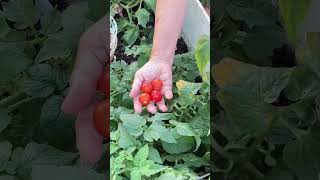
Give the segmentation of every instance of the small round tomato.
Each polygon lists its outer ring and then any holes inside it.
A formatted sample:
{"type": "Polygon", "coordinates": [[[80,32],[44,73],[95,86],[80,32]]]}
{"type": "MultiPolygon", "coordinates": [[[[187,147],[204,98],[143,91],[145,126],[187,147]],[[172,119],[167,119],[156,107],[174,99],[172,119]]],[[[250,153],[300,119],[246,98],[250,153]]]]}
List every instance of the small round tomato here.
{"type": "Polygon", "coordinates": [[[94,112],[94,125],[96,129],[99,133],[100,134],[105,138],[109,139],[109,129],[110,127],[109,120],[108,120],[110,112],[109,107],[109,101],[107,100],[105,100],[97,104],[96,108],[94,112]]]}
{"type": "Polygon", "coordinates": [[[151,82],[153,83],[151,83],[154,90],[160,90],[161,89],[163,84],[162,80],[158,79],[156,79],[151,82]]]}
{"type": "Polygon", "coordinates": [[[162,95],[160,91],[158,90],[153,90],[151,93],[151,100],[155,102],[160,102],[162,99],[162,95]]]}
{"type": "Polygon", "coordinates": [[[140,88],[140,89],[142,92],[150,94],[151,93],[153,89],[152,84],[148,83],[143,84],[140,88]]]}
{"type": "Polygon", "coordinates": [[[107,95],[109,95],[110,89],[109,91],[110,87],[109,81],[110,83],[109,73],[105,72],[103,72],[103,74],[102,72],[98,81],[97,88],[97,90],[99,90],[103,92],[107,95]]]}
{"type": "Polygon", "coordinates": [[[150,102],[150,95],[146,93],[142,93],[139,98],[140,103],[144,106],[148,105],[150,102]]]}

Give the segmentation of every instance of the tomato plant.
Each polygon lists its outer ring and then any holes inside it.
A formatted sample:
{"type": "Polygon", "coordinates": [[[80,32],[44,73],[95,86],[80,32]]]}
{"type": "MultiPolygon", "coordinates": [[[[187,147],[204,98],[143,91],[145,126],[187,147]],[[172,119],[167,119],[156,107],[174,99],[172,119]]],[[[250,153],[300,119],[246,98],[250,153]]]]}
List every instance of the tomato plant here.
{"type": "MultiPolygon", "coordinates": [[[[208,59],[196,59],[195,52],[183,52],[175,54],[173,68],[173,100],[166,101],[169,110],[165,113],[150,114],[145,110],[140,114],[134,113],[132,100],[129,96],[134,75],[138,69],[146,63],[149,57],[152,44],[152,31],[154,27],[154,10],[156,1],[152,0],[139,1],[129,0],[113,0],[111,9],[120,29],[118,47],[110,68],[110,77],[111,81],[110,90],[110,132],[110,180],[121,179],[207,179],[209,174],[210,144],[209,135],[210,129],[209,104],[210,85],[207,81],[203,81],[197,64],[208,64],[208,59]]],[[[143,93],[150,93],[150,100],[158,102],[163,98],[161,92],[163,84],[162,80],[156,79],[148,85],[142,85],[140,95],[147,96],[143,93]]],[[[202,38],[204,46],[198,47],[199,51],[197,52],[199,57],[209,57],[208,45],[209,41],[207,36],[202,38]]],[[[201,72],[208,72],[200,66],[201,72]]],[[[178,46],[178,53],[183,48],[178,46]]],[[[147,100],[145,104],[150,104],[147,100]]]]}

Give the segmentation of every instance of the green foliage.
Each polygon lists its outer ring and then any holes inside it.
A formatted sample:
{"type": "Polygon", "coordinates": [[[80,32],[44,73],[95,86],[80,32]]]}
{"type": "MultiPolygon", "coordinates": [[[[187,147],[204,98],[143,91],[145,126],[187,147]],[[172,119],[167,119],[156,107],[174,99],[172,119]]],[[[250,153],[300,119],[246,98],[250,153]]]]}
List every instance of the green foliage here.
{"type": "Polygon", "coordinates": [[[215,52],[212,73],[213,84],[211,88],[213,102],[212,115],[216,122],[212,124],[211,148],[214,154],[212,171],[216,179],[225,179],[232,180],[236,179],[251,180],[269,180],[273,179],[304,180],[318,179],[320,158],[318,154],[319,148],[319,57],[319,33],[307,33],[304,44],[296,46],[297,34],[304,16],[307,12],[309,1],[285,1],[280,0],[278,5],[265,0],[251,1],[233,0],[217,1],[217,5],[213,7],[216,14],[214,18],[214,43],[215,52]],[[293,50],[295,58],[290,57],[281,46],[297,47],[293,50]],[[276,53],[281,53],[281,58],[277,58],[276,53]],[[283,21],[284,27],[278,23],[283,21]],[[283,60],[290,58],[290,62],[283,60]]]}
{"type": "MultiPolygon", "coordinates": [[[[100,0],[79,3],[69,6],[62,13],[57,9],[41,14],[38,6],[34,4],[34,0],[12,0],[1,3],[2,7],[0,14],[0,58],[2,62],[0,70],[0,150],[0,179],[24,180],[35,179],[62,179],[68,177],[68,179],[103,179],[104,175],[100,173],[106,170],[92,167],[83,167],[78,161],[79,156],[75,146],[74,124],[75,117],[64,114],[61,109],[61,104],[68,89],[70,74],[74,61],[78,43],[80,36],[88,27],[107,13],[107,7],[99,5],[100,0]]],[[[108,1],[103,1],[106,5],[108,1]]]]}
{"type": "MultiPolygon", "coordinates": [[[[114,59],[110,66],[111,95],[110,102],[111,107],[110,116],[111,123],[110,164],[111,175],[110,179],[115,180],[128,178],[137,180],[144,179],[194,179],[204,174],[208,174],[209,158],[209,148],[208,143],[205,143],[208,138],[210,122],[209,117],[209,85],[206,81],[201,81],[199,70],[197,68],[197,62],[201,69],[208,64],[209,54],[209,49],[208,38],[204,38],[200,41],[196,54],[191,52],[183,54],[175,55],[173,68],[174,94],[174,99],[167,102],[169,111],[165,113],[157,113],[153,115],[144,110],[140,115],[133,112],[133,107],[132,100],[129,96],[134,75],[137,70],[146,63],[150,56],[152,44],[152,35],[149,35],[154,26],[152,17],[155,6],[155,0],[135,1],[113,1],[112,5],[115,16],[120,31],[119,36],[125,44],[124,51],[124,55],[131,56],[137,61],[127,64],[121,59],[114,59]],[[198,83],[195,79],[200,79],[198,83]]],[[[203,79],[208,75],[204,73],[203,79]]],[[[208,71],[201,70],[202,73],[208,71]]]]}

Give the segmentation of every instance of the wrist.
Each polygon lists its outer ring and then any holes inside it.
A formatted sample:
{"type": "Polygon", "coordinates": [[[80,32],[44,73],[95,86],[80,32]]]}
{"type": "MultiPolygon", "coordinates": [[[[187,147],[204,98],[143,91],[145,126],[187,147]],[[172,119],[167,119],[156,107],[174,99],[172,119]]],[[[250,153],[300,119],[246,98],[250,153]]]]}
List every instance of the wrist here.
{"type": "Polygon", "coordinates": [[[175,50],[171,51],[165,51],[159,52],[161,51],[152,50],[149,61],[155,61],[168,64],[172,66],[174,58],[175,52],[175,50]]]}

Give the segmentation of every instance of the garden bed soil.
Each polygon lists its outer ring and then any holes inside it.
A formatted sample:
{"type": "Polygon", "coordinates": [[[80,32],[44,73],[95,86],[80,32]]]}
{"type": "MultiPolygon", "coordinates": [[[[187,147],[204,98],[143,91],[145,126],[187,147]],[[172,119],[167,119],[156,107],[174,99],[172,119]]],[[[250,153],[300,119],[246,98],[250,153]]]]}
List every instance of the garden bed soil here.
{"type": "MultiPolygon", "coordinates": [[[[119,39],[118,43],[117,48],[114,55],[115,55],[117,59],[123,60],[127,63],[129,64],[135,61],[137,59],[130,55],[130,56],[125,55],[125,45],[124,45],[122,40],[119,39]]],[[[180,38],[177,43],[177,50],[176,48],[175,54],[181,54],[186,53],[188,52],[188,48],[186,43],[185,42],[182,38],[180,38]]]]}

